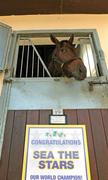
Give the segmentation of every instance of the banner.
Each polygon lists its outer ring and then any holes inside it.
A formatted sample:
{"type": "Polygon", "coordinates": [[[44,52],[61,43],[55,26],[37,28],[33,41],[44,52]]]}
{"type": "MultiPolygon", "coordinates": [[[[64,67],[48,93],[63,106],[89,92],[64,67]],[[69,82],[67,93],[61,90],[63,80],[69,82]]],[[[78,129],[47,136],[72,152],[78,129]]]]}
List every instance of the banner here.
{"type": "Polygon", "coordinates": [[[85,126],[83,125],[31,125],[27,125],[26,132],[25,142],[24,153],[23,167],[22,176],[22,180],[91,180],[89,162],[87,144],[85,126]]]}

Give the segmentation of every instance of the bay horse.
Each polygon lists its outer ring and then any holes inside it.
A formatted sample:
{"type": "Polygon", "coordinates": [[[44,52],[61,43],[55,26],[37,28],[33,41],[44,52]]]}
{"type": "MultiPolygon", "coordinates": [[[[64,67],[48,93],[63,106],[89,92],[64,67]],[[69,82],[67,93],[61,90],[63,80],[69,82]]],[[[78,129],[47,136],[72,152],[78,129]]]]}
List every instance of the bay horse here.
{"type": "Polygon", "coordinates": [[[60,41],[52,34],[51,33],[50,38],[51,40],[56,46],[52,53],[49,65],[48,64],[48,68],[53,78],[54,77],[66,77],[70,78],[73,77],[77,80],[84,80],[86,77],[87,71],[85,66],[81,58],[77,56],[75,45],[73,44],[74,36],[72,33],[71,37],[68,39],[70,40],[64,40],[60,41]]]}

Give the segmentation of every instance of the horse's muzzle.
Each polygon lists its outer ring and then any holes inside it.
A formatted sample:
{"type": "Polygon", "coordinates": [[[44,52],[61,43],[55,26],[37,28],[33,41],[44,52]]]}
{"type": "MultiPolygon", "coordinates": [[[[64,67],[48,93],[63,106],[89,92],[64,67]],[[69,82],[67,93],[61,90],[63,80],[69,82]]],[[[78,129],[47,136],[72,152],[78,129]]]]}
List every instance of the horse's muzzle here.
{"type": "Polygon", "coordinates": [[[76,80],[84,80],[85,79],[87,75],[87,71],[85,66],[83,65],[79,67],[78,68],[75,73],[74,71],[73,74],[73,75],[76,80]]]}
{"type": "Polygon", "coordinates": [[[85,66],[81,59],[77,59],[79,60],[73,61],[72,62],[65,65],[64,65],[63,69],[66,76],[70,78],[71,77],[73,77],[77,80],[84,80],[85,79],[87,75],[87,71],[85,66]]]}

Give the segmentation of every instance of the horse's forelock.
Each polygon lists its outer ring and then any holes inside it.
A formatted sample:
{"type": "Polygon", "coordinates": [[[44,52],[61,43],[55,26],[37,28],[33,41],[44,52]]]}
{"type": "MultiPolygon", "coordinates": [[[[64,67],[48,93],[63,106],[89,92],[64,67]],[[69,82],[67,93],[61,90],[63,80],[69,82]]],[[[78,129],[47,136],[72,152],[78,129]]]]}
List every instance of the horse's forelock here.
{"type": "Polygon", "coordinates": [[[67,44],[68,42],[68,40],[63,40],[61,41],[60,42],[60,46],[63,46],[67,44]]]}

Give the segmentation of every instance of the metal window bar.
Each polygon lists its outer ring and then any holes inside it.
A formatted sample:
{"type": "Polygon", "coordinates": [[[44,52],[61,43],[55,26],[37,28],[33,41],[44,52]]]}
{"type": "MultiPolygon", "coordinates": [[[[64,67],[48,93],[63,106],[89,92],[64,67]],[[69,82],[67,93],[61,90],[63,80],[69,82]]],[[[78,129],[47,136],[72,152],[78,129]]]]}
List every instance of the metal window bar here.
{"type": "Polygon", "coordinates": [[[39,77],[39,58],[38,56],[37,67],[37,77],[39,77]]]}
{"type": "Polygon", "coordinates": [[[32,49],[32,76],[33,78],[34,66],[34,49],[32,49]]]}
{"type": "Polygon", "coordinates": [[[91,78],[92,76],[92,71],[91,73],[92,69],[91,71],[90,60],[90,58],[88,48],[87,44],[85,44],[85,49],[87,58],[89,71],[90,75],[91,78]]]}
{"type": "Polygon", "coordinates": [[[45,77],[45,71],[43,66],[43,77],[45,77]]]}
{"type": "Polygon", "coordinates": [[[80,48],[82,49],[80,50],[80,56],[83,61],[87,69],[87,77],[90,77],[90,67],[89,67],[89,61],[88,61],[88,57],[89,55],[87,54],[87,47],[86,47],[86,44],[87,44],[85,40],[81,38],[80,40],[80,48]],[[83,41],[85,41],[84,43],[83,41]],[[88,56],[87,55],[88,55],[88,56]]]}
{"type": "Polygon", "coordinates": [[[28,75],[28,70],[29,58],[29,46],[28,44],[27,51],[27,58],[26,71],[26,78],[28,75]]]}
{"type": "MultiPolygon", "coordinates": [[[[42,77],[46,76],[45,75],[45,71],[50,78],[51,76],[51,75],[48,69],[43,60],[38,52],[37,48],[36,48],[31,39],[19,39],[21,40],[28,41],[28,44],[26,48],[25,44],[22,45],[21,60],[21,65],[19,66],[20,72],[19,78],[20,76],[20,78],[23,77],[27,78],[30,70],[30,62],[31,64],[31,75],[28,76],[34,77],[34,68],[35,64],[37,66],[35,70],[37,73],[36,72],[37,76],[35,77],[40,77],[40,66],[42,66],[42,77]],[[32,57],[30,60],[30,47],[32,47],[32,57]],[[24,76],[23,70],[26,63],[26,72],[24,76]],[[37,62],[34,61],[38,60],[37,61],[37,62]],[[36,56],[37,58],[34,57],[36,56]],[[26,55],[26,59],[25,57],[26,55]]],[[[16,70],[17,72],[17,68],[18,68],[17,66],[16,70]]],[[[17,75],[16,76],[17,78],[17,75]]]]}
{"type": "Polygon", "coordinates": [[[93,58],[94,62],[93,60],[96,72],[96,76],[99,76],[99,71],[97,65],[98,64],[96,56],[96,51],[93,44],[93,40],[91,35],[90,33],[89,38],[91,47],[93,55],[93,58]]]}
{"type": "Polygon", "coordinates": [[[95,77],[99,75],[97,65],[96,52],[95,52],[93,44],[92,44],[90,36],[87,38],[82,38],[79,40],[81,48],[81,53],[80,51],[81,57],[82,58],[85,65],[87,69],[87,77],[95,77]]]}
{"type": "Polygon", "coordinates": [[[44,70],[46,70],[46,71],[50,78],[51,76],[51,75],[46,66],[40,55],[37,50],[31,39],[28,40],[30,41],[32,46],[34,49],[34,50],[36,53],[38,57],[40,62],[42,63],[44,70]]]}
{"type": "Polygon", "coordinates": [[[22,77],[22,73],[23,61],[24,57],[23,59],[24,55],[24,44],[22,48],[22,53],[21,62],[21,66],[20,73],[20,77],[22,77]]]}

